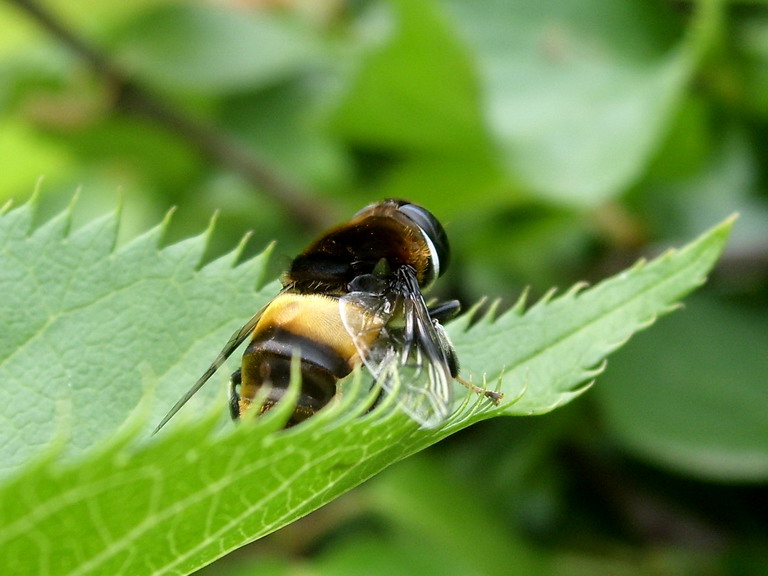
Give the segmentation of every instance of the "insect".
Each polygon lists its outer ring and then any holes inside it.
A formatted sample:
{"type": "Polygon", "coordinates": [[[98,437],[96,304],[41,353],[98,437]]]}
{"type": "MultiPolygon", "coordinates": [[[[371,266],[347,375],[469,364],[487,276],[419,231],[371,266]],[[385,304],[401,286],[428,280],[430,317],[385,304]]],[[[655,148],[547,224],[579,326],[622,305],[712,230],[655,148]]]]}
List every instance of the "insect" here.
{"type": "Polygon", "coordinates": [[[428,210],[410,202],[389,199],[364,207],[349,221],[326,232],[294,259],[282,278],[283,290],[233,335],[205,373],[173,407],[156,428],[156,433],[208,380],[224,362],[250,335],[240,368],[231,375],[228,401],[233,419],[241,418],[251,407],[261,387],[268,386],[265,401],[257,407],[262,413],[278,403],[289,386],[292,355],[296,349],[300,352],[301,389],[297,405],[287,424],[291,426],[315,414],[335,396],[337,382],[363,363],[385,392],[396,393],[398,406],[424,428],[433,428],[445,421],[452,411],[454,379],[497,404],[503,395],[477,387],[459,378],[457,357],[441,323],[459,312],[459,302],[451,301],[429,308],[422,294],[446,269],[450,257],[448,239],[442,226],[428,210]]]}

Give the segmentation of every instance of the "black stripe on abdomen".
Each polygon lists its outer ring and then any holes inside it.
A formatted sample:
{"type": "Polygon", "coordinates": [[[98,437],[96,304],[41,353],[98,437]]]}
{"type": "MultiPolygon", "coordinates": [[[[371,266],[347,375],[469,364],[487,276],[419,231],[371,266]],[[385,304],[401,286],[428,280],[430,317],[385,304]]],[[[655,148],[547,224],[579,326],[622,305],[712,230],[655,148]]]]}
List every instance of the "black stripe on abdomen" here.
{"type": "Polygon", "coordinates": [[[301,364],[302,388],[298,404],[314,411],[327,404],[335,394],[337,380],[349,374],[351,370],[346,360],[331,347],[280,328],[272,328],[255,337],[248,346],[243,356],[241,376],[242,380],[240,392],[243,399],[253,400],[259,388],[268,382],[274,391],[270,393],[270,400],[277,401],[283,394],[290,382],[290,367],[294,350],[300,350],[301,364]]]}

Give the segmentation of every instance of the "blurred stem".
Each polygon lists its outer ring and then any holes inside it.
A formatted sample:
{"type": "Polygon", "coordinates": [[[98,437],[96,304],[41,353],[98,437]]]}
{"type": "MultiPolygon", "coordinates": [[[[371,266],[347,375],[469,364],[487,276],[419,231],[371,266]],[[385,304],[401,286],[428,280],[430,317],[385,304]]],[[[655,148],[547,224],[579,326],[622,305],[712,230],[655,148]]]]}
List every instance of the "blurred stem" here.
{"type": "Polygon", "coordinates": [[[91,69],[107,83],[116,88],[116,105],[118,109],[142,117],[167,129],[195,147],[206,157],[240,174],[250,183],[281,205],[300,225],[313,229],[322,229],[328,225],[328,208],[313,198],[309,191],[302,189],[269,166],[267,162],[235,139],[211,126],[189,116],[170,105],[133,80],[127,72],[123,70],[102,53],[60,22],[51,12],[33,0],[5,0],[31,17],[34,21],[88,64],[91,69]]]}

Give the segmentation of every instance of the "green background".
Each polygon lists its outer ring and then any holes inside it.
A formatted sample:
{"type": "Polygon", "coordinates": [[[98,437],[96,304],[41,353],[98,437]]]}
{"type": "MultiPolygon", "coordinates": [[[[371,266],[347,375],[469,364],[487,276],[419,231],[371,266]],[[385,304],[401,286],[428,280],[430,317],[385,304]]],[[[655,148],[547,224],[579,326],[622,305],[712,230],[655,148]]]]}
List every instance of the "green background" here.
{"type": "Polygon", "coordinates": [[[249,229],[252,254],[275,238],[274,276],[317,232],[381,197],[401,196],[425,205],[444,222],[453,246],[453,264],[434,292],[470,304],[487,295],[510,305],[527,286],[533,298],[583,279],[594,283],[637,260],[692,237],[734,211],[741,213],[726,253],[709,284],[677,312],[618,352],[587,396],[547,417],[495,419],[476,426],[401,464],[317,513],[205,569],[209,574],[484,574],[488,573],[617,574],[761,574],[768,559],[768,523],[758,507],[767,500],[768,456],[768,291],[768,169],[768,11],[761,2],[670,2],[639,0],[442,1],[404,0],[385,2],[85,0],[40,3],[64,31],[51,31],[12,0],[0,4],[0,199],[21,203],[39,189],[42,221],[62,209],[80,189],[75,225],[124,204],[120,239],[127,240],[156,223],[172,205],[178,206],[166,243],[199,233],[219,210],[209,257],[229,251],[249,229]],[[86,44],[97,60],[66,46],[73,37],[86,44]]]}

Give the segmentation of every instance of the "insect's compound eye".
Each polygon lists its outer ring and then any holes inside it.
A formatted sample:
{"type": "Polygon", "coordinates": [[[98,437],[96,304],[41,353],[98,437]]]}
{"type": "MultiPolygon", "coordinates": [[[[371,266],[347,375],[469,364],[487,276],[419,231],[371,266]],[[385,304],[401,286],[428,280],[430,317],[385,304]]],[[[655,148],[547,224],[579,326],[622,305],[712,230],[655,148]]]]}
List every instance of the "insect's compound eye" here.
{"type": "Polygon", "coordinates": [[[446,270],[450,260],[450,250],[447,236],[442,226],[432,213],[419,205],[407,203],[403,203],[398,209],[420,228],[430,248],[432,271],[432,278],[427,280],[427,284],[432,280],[440,276],[446,270]]]}

